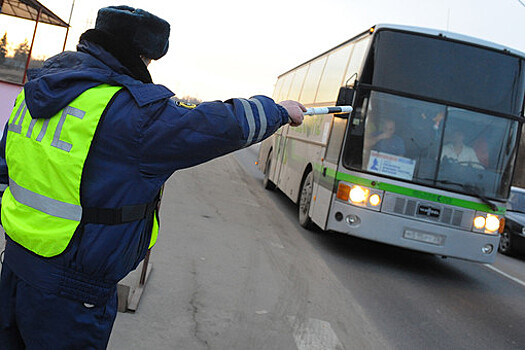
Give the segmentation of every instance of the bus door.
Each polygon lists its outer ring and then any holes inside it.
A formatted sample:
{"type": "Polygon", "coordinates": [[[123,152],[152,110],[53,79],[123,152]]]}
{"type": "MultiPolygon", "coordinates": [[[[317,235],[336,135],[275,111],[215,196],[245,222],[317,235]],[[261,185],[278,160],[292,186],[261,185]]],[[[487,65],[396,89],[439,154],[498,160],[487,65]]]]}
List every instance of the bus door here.
{"type": "Polygon", "coordinates": [[[336,177],[338,169],[339,158],[341,151],[348,119],[333,117],[329,126],[329,135],[324,157],[321,160],[320,167],[318,166],[316,170],[318,172],[314,178],[315,179],[312,202],[310,209],[310,217],[320,228],[325,229],[329,213],[330,206],[336,183],[336,177]]]}
{"type": "Polygon", "coordinates": [[[279,188],[279,178],[281,171],[285,152],[285,148],[287,137],[289,126],[284,126],[280,134],[276,134],[276,143],[274,149],[274,155],[272,155],[272,158],[275,159],[275,164],[273,167],[273,172],[270,168],[271,173],[270,174],[270,178],[279,188]]]}

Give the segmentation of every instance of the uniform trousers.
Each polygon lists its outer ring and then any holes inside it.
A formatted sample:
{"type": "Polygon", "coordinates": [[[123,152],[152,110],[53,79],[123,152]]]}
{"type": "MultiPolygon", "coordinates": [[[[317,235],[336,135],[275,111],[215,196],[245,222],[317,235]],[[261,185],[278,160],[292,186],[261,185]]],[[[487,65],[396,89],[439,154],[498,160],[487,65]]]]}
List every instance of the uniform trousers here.
{"type": "Polygon", "coordinates": [[[106,349],[117,312],[117,296],[116,285],[107,303],[95,306],[86,303],[43,291],[27,283],[16,275],[5,261],[2,266],[0,285],[0,350],[11,350],[26,349],[30,350],[93,349],[106,349]]]}

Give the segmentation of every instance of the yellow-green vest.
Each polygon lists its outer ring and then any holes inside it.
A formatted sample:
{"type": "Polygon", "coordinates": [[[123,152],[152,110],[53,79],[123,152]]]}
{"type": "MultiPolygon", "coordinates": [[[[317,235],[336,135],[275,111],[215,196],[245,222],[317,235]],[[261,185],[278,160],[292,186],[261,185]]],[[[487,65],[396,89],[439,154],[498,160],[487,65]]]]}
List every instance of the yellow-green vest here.
{"type": "MultiPolygon", "coordinates": [[[[1,218],[4,229],[10,238],[27,249],[43,257],[52,257],[60,254],[66,249],[82,219],[82,207],[80,201],[80,192],[84,167],[97,127],[108,104],[121,87],[102,84],[84,92],[50,119],[32,118],[27,108],[24,91],[19,94],[14,108],[9,120],[6,142],[6,159],[9,177],[9,185],[3,195],[2,202],[1,218]]],[[[156,214],[154,216],[153,230],[149,247],[155,243],[159,227],[156,214]]]]}

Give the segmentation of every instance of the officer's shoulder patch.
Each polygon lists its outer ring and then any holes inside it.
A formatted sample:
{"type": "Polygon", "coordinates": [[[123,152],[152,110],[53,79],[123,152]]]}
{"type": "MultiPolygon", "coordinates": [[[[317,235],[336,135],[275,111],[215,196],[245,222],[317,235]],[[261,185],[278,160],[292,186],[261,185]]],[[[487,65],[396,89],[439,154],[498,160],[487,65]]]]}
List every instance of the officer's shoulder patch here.
{"type": "Polygon", "coordinates": [[[176,101],[176,105],[187,109],[193,109],[197,107],[197,105],[189,103],[182,102],[180,101],[176,101]]]}

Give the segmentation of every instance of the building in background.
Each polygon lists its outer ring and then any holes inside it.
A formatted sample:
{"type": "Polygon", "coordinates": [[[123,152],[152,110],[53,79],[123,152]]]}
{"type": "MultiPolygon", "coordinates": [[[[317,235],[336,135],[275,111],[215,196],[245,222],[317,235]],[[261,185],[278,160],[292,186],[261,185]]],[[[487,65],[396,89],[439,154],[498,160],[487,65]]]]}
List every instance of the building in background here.
{"type": "Polygon", "coordinates": [[[32,50],[35,43],[35,38],[39,24],[51,25],[64,28],[64,43],[67,38],[69,25],[50,10],[36,0],[0,0],[0,15],[12,16],[21,19],[25,19],[34,22],[34,26],[33,35],[31,41],[26,40],[18,44],[13,50],[9,50],[9,30],[2,34],[0,32],[0,129],[2,130],[10,115],[16,97],[21,90],[26,79],[27,69],[37,67],[42,64],[43,60],[32,60],[32,50]]]}

